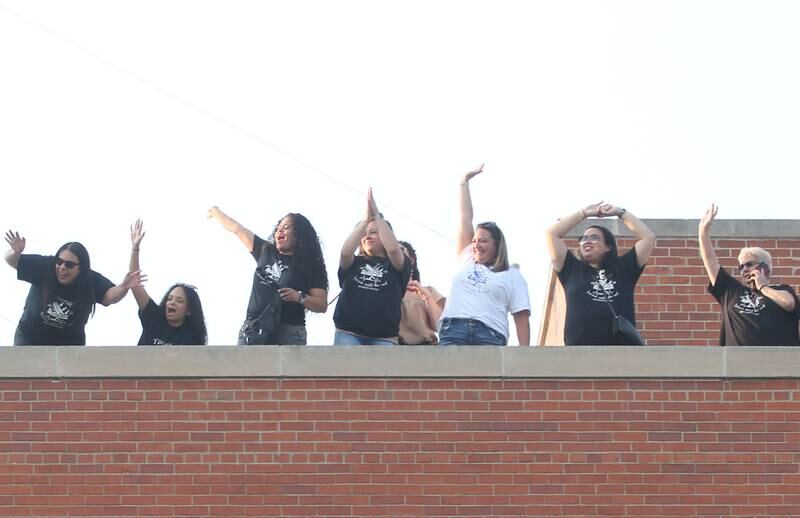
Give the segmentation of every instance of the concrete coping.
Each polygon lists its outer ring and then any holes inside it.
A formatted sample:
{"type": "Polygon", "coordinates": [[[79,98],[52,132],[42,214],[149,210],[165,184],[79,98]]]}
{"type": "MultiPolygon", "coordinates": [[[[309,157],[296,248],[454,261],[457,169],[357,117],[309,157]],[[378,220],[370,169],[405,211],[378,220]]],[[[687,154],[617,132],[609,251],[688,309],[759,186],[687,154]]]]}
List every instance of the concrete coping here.
{"type": "Polygon", "coordinates": [[[317,347],[312,346],[72,347],[37,346],[0,348],[0,379],[63,378],[497,378],[726,378],[800,378],[800,347],[696,347],[662,346],[631,347],[611,346],[580,347],[402,346],[387,347],[357,346],[317,347]]]}
{"type": "MultiPolygon", "coordinates": [[[[714,221],[711,231],[712,239],[730,238],[737,239],[747,238],[758,239],[789,239],[800,238],[800,220],[784,220],[766,219],[758,220],[722,219],[714,221]]],[[[645,219],[641,220],[660,238],[679,238],[698,239],[698,231],[699,219],[645,219]]],[[[629,237],[633,235],[622,222],[615,218],[602,218],[585,220],[572,229],[566,237],[575,238],[580,236],[589,225],[599,225],[608,228],[617,236],[629,237]]]]}

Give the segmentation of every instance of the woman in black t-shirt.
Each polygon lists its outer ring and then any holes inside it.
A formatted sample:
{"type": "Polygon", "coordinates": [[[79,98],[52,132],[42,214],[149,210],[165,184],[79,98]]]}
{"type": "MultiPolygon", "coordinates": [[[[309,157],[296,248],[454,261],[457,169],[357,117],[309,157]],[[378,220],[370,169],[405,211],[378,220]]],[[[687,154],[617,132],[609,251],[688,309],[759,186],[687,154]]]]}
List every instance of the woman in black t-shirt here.
{"type": "MultiPolygon", "coordinates": [[[[206,345],[208,340],[202,305],[195,287],[181,283],[176,283],[169,288],[157,306],[142,285],[132,290],[139,309],[138,315],[144,329],[137,345],[206,345]]],[[[131,228],[131,239],[132,247],[130,261],[130,271],[136,271],[140,269],[139,257],[141,242],[145,234],[141,220],[137,220],[131,228]]]]}
{"type": "Polygon", "coordinates": [[[334,345],[393,345],[398,343],[399,327],[401,316],[401,302],[411,275],[411,266],[393,232],[391,227],[378,210],[370,188],[367,197],[367,210],[365,219],[356,226],[343,244],[340,255],[338,274],[341,291],[334,314],[335,332],[334,345]],[[352,254],[357,247],[359,255],[352,254]]]}
{"type": "Polygon", "coordinates": [[[634,288],[655,244],[655,234],[641,221],[625,209],[601,202],[591,205],[561,219],[546,232],[547,242],[553,266],[564,289],[566,300],[566,314],[564,332],[565,345],[619,345],[619,338],[614,337],[612,332],[613,314],[609,303],[614,307],[614,311],[635,325],[634,288]],[[583,220],[590,217],[604,218],[615,216],[638,238],[633,249],[618,257],[616,239],[605,226],[589,225],[579,239],[579,248],[576,255],[570,254],[563,240],[569,231],[583,220]]]}
{"type": "Polygon", "coordinates": [[[98,302],[105,306],[117,303],[126,295],[129,289],[141,285],[139,271],[128,272],[121,284],[115,286],[110,280],[91,269],[89,253],[80,242],[68,242],[61,246],[53,257],[34,254],[23,254],[27,241],[17,232],[8,230],[4,238],[11,248],[5,255],[6,262],[17,271],[18,279],[31,283],[24,310],[14,337],[14,345],[86,345],[85,327],[98,302]]]}
{"type": "Polygon", "coordinates": [[[305,310],[324,314],[327,308],[328,277],[317,232],[307,218],[300,213],[289,213],[278,221],[268,241],[259,237],[215,206],[208,211],[208,217],[216,220],[227,230],[235,234],[257,262],[245,321],[239,333],[238,345],[305,345],[307,340],[305,321],[305,310]]]}

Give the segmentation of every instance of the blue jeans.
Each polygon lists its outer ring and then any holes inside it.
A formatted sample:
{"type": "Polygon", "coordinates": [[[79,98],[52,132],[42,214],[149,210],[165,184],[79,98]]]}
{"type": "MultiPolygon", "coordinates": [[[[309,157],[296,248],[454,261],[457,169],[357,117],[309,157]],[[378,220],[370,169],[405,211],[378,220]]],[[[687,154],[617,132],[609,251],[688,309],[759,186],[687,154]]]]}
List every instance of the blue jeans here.
{"type": "Polygon", "coordinates": [[[497,331],[489,327],[485,324],[475,319],[453,318],[444,318],[439,331],[439,345],[490,345],[503,346],[507,344],[507,338],[497,331]]]}
{"type": "Polygon", "coordinates": [[[336,330],[334,338],[334,345],[379,345],[386,346],[397,345],[397,339],[387,338],[381,338],[369,337],[358,335],[344,331],[336,330]]]}

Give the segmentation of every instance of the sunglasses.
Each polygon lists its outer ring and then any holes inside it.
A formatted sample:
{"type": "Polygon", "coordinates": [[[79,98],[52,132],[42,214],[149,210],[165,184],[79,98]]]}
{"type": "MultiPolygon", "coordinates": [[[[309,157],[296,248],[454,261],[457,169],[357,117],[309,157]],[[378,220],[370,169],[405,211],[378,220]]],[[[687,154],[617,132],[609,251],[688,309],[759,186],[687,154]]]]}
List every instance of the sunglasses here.
{"type": "Polygon", "coordinates": [[[67,260],[64,260],[60,258],[56,258],[55,263],[56,266],[64,266],[66,269],[71,270],[76,267],[80,265],[80,263],[67,260]]]}
{"type": "Polygon", "coordinates": [[[756,266],[760,268],[762,268],[766,267],[766,263],[757,261],[748,261],[746,262],[738,265],[738,270],[741,274],[745,268],[749,268],[751,269],[756,266]]]}
{"type": "Polygon", "coordinates": [[[590,234],[592,235],[583,235],[578,239],[578,243],[591,242],[595,243],[596,242],[600,242],[602,238],[600,235],[594,234],[590,234]]]}

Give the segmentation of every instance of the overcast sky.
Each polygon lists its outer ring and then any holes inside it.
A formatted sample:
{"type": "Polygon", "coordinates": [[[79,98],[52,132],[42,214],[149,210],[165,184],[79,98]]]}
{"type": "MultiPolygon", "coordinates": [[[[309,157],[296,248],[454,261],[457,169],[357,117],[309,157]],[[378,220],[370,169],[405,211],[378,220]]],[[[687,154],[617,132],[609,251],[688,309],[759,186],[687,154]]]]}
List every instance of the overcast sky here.
{"type": "MultiPolygon", "coordinates": [[[[800,143],[800,2],[674,1],[669,2],[533,1],[174,1],[0,1],[0,169],[3,173],[2,226],[20,231],[28,240],[27,253],[53,254],[64,241],[79,240],[89,248],[94,269],[118,283],[128,266],[129,224],[140,216],[146,223],[141,262],[150,279],[147,290],[156,301],[175,280],[199,285],[212,344],[233,344],[244,316],[255,263],[236,237],[205,217],[214,204],[264,238],[289,210],[306,214],[322,236],[333,294],[337,294],[336,263],[341,243],[364,212],[366,189],[372,185],[378,205],[401,237],[418,249],[423,281],[446,294],[455,268],[453,238],[457,220],[457,187],[461,174],[485,161],[487,172],[472,183],[476,220],[496,220],[508,237],[511,257],[528,280],[533,313],[531,334],[536,337],[548,268],[541,231],[559,217],[601,198],[624,207],[641,218],[699,218],[712,201],[720,204],[719,218],[798,218],[800,143]]],[[[135,345],[141,330],[132,295],[116,306],[98,309],[86,332],[90,345],[135,345]]],[[[0,344],[9,345],[29,287],[8,267],[0,277],[0,344]]],[[[309,315],[309,344],[330,344],[333,336],[332,307],[326,315],[309,315]]]]}

